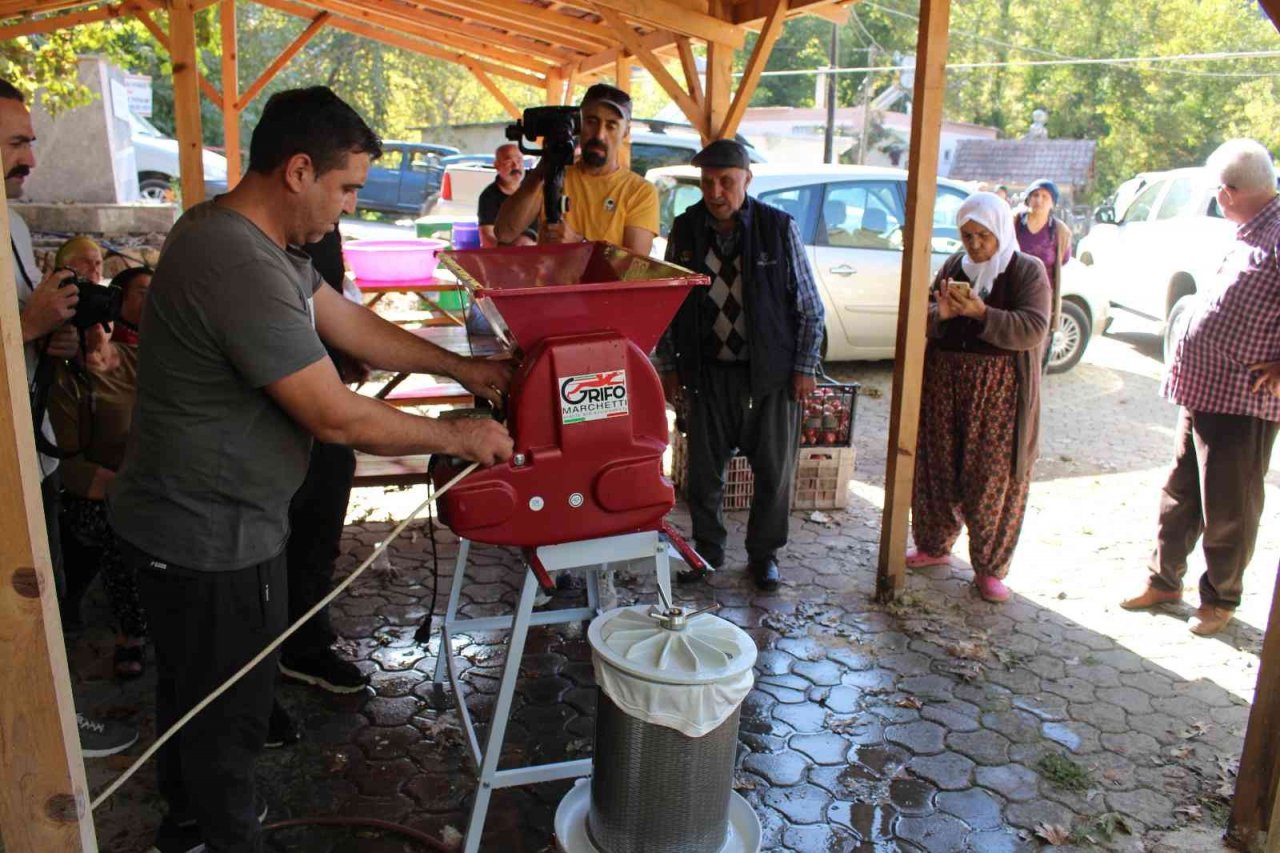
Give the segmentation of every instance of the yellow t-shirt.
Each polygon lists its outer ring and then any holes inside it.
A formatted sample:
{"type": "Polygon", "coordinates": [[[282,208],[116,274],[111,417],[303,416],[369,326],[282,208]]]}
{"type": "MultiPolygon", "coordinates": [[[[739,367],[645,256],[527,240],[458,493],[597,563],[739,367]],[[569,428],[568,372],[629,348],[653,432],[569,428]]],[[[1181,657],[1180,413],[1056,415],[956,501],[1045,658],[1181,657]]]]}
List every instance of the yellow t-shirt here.
{"type": "Polygon", "coordinates": [[[601,240],[616,245],[622,245],[625,227],[637,227],[657,235],[659,224],[658,201],[655,187],[629,169],[621,168],[612,174],[602,177],[587,175],[576,163],[565,168],[564,183],[564,195],[569,201],[569,208],[565,218],[571,228],[589,241],[601,240]]]}

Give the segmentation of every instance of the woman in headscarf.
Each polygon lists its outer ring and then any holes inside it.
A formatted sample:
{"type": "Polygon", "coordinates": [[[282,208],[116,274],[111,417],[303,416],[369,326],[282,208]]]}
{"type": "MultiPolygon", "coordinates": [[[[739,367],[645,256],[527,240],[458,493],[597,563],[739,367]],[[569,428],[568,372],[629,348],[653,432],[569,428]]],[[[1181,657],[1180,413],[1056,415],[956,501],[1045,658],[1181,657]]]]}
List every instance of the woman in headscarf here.
{"type": "Polygon", "coordinates": [[[1041,178],[1028,186],[1024,198],[1024,207],[1015,214],[1015,233],[1020,251],[1038,257],[1046,267],[1052,294],[1052,307],[1049,329],[1049,344],[1044,349],[1046,366],[1052,350],[1052,336],[1059,328],[1061,313],[1061,269],[1071,257],[1072,233],[1068,224],[1053,214],[1060,199],[1059,189],[1053,181],[1041,178]]]}
{"type": "Polygon", "coordinates": [[[913,505],[913,537],[917,546],[906,554],[909,568],[946,564],[963,525],[967,527],[977,592],[987,601],[1005,601],[1010,593],[1001,580],[1007,573],[1022,526],[1032,467],[1038,450],[1040,359],[1049,322],[1051,293],[1044,266],[1037,258],[1018,251],[1012,211],[996,194],[982,192],[970,196],[959,208],[957,219],[964,249],[944,262],[931,290],[913,505]]]}

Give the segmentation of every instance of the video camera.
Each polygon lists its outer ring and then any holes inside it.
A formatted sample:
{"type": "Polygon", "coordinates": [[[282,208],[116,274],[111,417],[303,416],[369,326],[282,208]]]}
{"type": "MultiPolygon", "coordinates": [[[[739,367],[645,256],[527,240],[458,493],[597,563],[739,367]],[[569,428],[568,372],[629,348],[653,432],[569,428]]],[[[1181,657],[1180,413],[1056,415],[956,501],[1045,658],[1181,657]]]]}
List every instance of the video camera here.
{"type": "Polygon", "coordinates": [[[76,274],[60,282],[60,287],[75,285],[78,289],[78,301],[75,307],[75,313],[70,322],[78,329],[84,331],[100,323],[107,332],[108,325],[119,320],[123,303],[123,290],[119,287],[102,285],[76,274]]]}
{"type": "Polygon", "coordinates": [[[546,223],[559,223],[564,212],[563,193],[564,168],[574,161],[577,138],[581,130],[581,115],[578,106],[543,106],[525,109],[521,120],[506,128],[506,138],[517,143],[521,153],[540,156],[544,177],[544,215],[546,223]],[[524,140],[534,141],[542,137],[542,149],[525,147],[524,140]]]}

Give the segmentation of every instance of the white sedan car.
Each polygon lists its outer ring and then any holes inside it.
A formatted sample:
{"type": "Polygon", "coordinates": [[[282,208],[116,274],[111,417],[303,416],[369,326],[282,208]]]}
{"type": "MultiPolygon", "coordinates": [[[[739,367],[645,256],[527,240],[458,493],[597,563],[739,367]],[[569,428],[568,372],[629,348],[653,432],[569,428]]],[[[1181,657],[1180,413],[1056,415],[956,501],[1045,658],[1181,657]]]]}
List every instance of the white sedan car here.
{"type": "MultiPolygon", "coordinates": [[[[902,169],[837,165],[803,167],[766,164],[754,166],[749,192],[755,197],[793,215],[805,241],[826,311],[825,357],[826,361],[891,359],[895,353],[903,241],[907,173],[902,169]]],[[[1059,373],[1078,363],[1093,335],[1101,333],[1108,320],[1108,299],[1089,269],[1073,261],[1063,269],[1063,325],[1055,340],[1049,370],[1059,373]]],[[[674,217],[701,198],[698,169],[688,166],[652,169],[646,177],[658,187],[662,238],[666,237],[674,217]]],[[[961,247],[955,216],[969,191],[964,185],[940,178],[934,214],[932,272],[961,247]]],[[[665,239],[656,242],[654,254],[665,250],[665,239]]]]}

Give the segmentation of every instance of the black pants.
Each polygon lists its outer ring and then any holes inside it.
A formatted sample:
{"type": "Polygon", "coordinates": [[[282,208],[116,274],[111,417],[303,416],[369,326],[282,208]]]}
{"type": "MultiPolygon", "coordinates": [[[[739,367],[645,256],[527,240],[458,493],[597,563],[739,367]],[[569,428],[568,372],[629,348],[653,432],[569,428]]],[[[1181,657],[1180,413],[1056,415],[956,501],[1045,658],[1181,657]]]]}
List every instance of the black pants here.
{"type": "Polygon", "coordinates": [[[1201,603],[1236,609],[1241,601],[1243,573],[1252,556],[1264,500],[1264,479],[1280,424],[1249,416],[1196,412],[1182,408],[1176,433],[1174,466],[1161,493],[1156,547],[1151,562],[1151,583],[1161,589],[1180,591],[1188,557],[1203,533],[1203,548],[1207,569],[1199,583],[1201,603]]]}
{"type": "MultiPolygon", "coordinates": [[[[315,442],[312,448],[308,470],[303,483],[291,501],[289,518],[291,531],[286,550],[289,592],[288,603],[289,620],[294,622],[332,590],[334,565],[337,557],[356,466],[354,452],[346,446],[315,442]]],[[[282,646],[286,658],[324,652],[336,639],[326,607],[306,623],[282,646]]]]}
{"type": "MultiPolygon", "coordinates": [[[[124,558],[136,571],[156,650],[157,672],[157,729],[162,733],[286,628],[287,578],[283,553],[260,564],[229,572],[200,572],[160,561],[121,541],[124,558]]],[[[263,847],[254,803],[256,760],[263,746],[274,695],[277,655],[271,655],[193,719],[158,753],[158,787],[168,805],[170,818],[195,817],[210,853],[258,853],[263,847]]]]}
{"type": "Polygon", "coordinates": [[[800,410],[786,386],[760,399],[752,399],[748,365],[705,365],[698,390],[690,396],[688,419],[688,500],[693,526],[693,535],[700,554],[715,566],[723,563],[727,537],[722,508],[726,467],[735,450],[746,456],[753,472],[754,485],[745,545],[750,561],[770,559],[787,543],[790,504],[799,434],[800,410]]]}
{"type": "Polygon", "coordinates": [[[61,600],[67,591],[60,526],[61,498],[62,486],[59,472],[56,469],[41,481],[41,497],[46,526],[46,530],[57,597],[61,600]]]}

